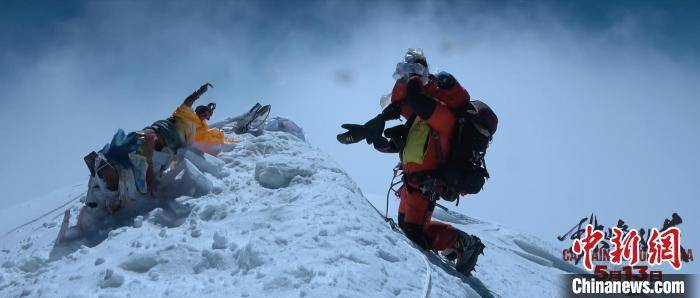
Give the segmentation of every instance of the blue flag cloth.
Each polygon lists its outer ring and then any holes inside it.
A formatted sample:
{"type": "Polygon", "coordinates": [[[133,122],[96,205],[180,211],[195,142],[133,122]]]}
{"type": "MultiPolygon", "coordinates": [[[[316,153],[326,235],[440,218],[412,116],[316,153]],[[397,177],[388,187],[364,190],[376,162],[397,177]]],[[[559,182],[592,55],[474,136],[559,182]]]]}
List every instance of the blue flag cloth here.
{"type": "Polygon", "coordinates": [[[139,136],[133,132],[126,135],[122,129],[119,129],[114,135],[110,143],[105,145],[100,152],[110,161],[120,165],[124,168],[127,169],[132,167],[131,162],[128,154],[135,151],[139,148],[139,136]]]}

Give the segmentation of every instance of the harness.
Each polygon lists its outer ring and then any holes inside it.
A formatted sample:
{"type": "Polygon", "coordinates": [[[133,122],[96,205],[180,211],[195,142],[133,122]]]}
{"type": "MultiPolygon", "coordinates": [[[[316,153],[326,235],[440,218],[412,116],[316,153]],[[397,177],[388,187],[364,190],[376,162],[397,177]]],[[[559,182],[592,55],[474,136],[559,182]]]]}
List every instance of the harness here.
{"type": "Polygon", "coordinates": [[[418,192],[429,198],[430,200],[434,202],[442,198],[448,201],[456,201],[457,206],[459,203],[459,193],[452,191],[440,176],[438,170],[428,170],[412,173],[403,173],[402,180],[404,183],[404,187],[410,192],[418,192]]]}

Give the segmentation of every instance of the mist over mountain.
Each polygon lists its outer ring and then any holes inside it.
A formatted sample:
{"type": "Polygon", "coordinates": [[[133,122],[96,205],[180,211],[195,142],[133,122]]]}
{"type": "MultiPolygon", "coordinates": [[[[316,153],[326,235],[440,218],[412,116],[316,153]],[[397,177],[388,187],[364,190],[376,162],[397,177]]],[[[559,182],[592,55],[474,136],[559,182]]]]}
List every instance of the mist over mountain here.
{"type": "MultiPolygon", "coordinates": [[[[377,198],[386,192],[397,156],[376,154],[368,145],[343,146],[334,139],[342,123],[362,123],[379,113],[379,98],[389,92],[394,82],[392,73],[408,47],[423,47],[432,71],[449,70],[474,98],[487,102],[499,114],[500,128],[489,150],[488,163],[492,177],[480,195],[465,197],[455,211],[526,232],[548,241],[565,232],[581,218],[594,213],[603,224],[612,225],[620,218],[636,228],[657,227],[675,211],[683,215],[684,246],[699,247],[698,221],[688,210],[697,210],[700,140],[697,136],[700,88],[697,2],[622,1],[598,3],[411,1],[308,1],[304,3],[271,1],[183,2],[133,1],[45,3],[7,0],[0,14],[0,86],[2,90],[0,116],[7,128],[0,130],[0,156],[5,157],[0,175],[1,203],[10,209],[64,187],[83,183],[87,178],[82,156],[104,145],[117,129],[136,130],[168,115],[194,87],[209,81],[216,86],[201,100],[219,103],[213,121],[245,111],[256,101],[267,102],[305,128],[308,142],[330,155],[368,197],[377,198]]],[[[691,263],[683,271],[696,272],[691,263]]]]}

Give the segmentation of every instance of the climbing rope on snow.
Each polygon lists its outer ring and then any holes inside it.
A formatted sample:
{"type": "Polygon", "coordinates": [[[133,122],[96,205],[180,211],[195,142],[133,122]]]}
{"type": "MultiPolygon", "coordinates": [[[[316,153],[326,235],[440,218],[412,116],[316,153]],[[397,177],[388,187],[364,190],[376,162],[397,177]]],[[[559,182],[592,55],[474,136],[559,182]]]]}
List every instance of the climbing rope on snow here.
{"type": "Polygon", "coordinates": [[[424,251],[411,241],[407,239],[406,235],[399,229],[397,225],[392,218],[388,217],[388,200],[390,191],[392,190],[394,186],[401,182],[401,181],[395,183],[394,181],[397,176],[398,171],[395,167],[394,172],[394,176],[392,180],[391,186],[387,194],[387,203],[385,211],[385,214],[382,214],[367,198],[363,196],[365,200],[375,211],[379,216],[383,218],[385,222],[387,222],[392,230],[404,236],[405,237],[400,238],[409,246],[415,251],[420,252],[423,259],[426,270],[421,298],[428,298],[429,296],[432,284],[432,271],[429,260],[424,251]]]}
{"type": "Polygon", "coordinates": [[[2,235],[4,237],[26,226],[36,222],[45,217],[51,214],[77,200],[81,197],[87,193],[85,191],[77,196],[57,207],[42,214],[36,218],[33,219],[12,229],[2,235]]]}
{"type": "Polygon", "coordinates": [[[423,291],[421,297],[426,298],[428,298],[430,293],[431,287],[432,270],[426,255],[422,254],[424,262],[424,264],[426,268],[426,275],[425,277],[423,291]]]}
{"type": "MultiPolygon", "coordinates": [[[[392,230],[403,235],[402,240],[412,248],[420,252],[424,262],[426,270],[426,272],[423,289],[421,297],[427,298],[429,296],[432,285],[432,271],[428,257],[429,252],[425,251],[407,238],[401,229],[397,225],[392,218],[388,217],[388,213],[389,197],[392,191],[398,193],[394,188],[397,185],[403,182],[402,179],[395,181],[401,174],[400,162],[393,170],[394,172],[386,197],[385,213],[383,214],[366,198],[363,197],[375,211],[381,217],[387,222],[392,230]]],[[[486,291],[486,293],[479,292],[476,286],[477,286],[473,280],[467,282],[477,293],[483,297],[494,297],[495,293],[482,285],[482,289],[486,291]]],[[[448,208],[436,202],[436,206],[449,213],[450,211],[448,208]]],[[[473,279],[475,277],[464,277],[473,279]]],[[[479,283],[482,283],[477,279],[475,280],[479,283]]],[[[439,258],[436,254],[435,256],[439,258]]]]}

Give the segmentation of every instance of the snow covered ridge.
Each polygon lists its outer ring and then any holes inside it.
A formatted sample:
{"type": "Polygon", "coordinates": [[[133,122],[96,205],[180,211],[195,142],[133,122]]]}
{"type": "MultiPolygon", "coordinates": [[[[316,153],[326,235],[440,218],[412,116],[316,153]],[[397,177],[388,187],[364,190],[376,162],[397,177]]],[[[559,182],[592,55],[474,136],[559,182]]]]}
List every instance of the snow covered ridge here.
{"type": "Polygon", "coordinates": [[[558,274],[572,269],[557,261],[556,250],[542,241],[455,213],[436,210],[435,217],[481,237],[487,247],[473,278],[465,279],[416,249],[400,234],[391,230],[372,208],[354,182],[326,155],[296,136],[283,132],[269,131],[258,137],[247,135],[221,155],[214,169],[200,169],[211,186],[211,192],[201,197],[183,197],[135,217],[126,225],[112,230],[104,240],[91,246],[82,245],[54,259],[49,258],[65,209],[70,208],[75,215],[81,205],[77,199],[84,195],[85,185],[77,185],[0,212],[3,222],[0,237],[0,296],[63,297],[126,296],[223,297],[394,297],[537,296],[556,296],[559,290],[558,274]]]}

